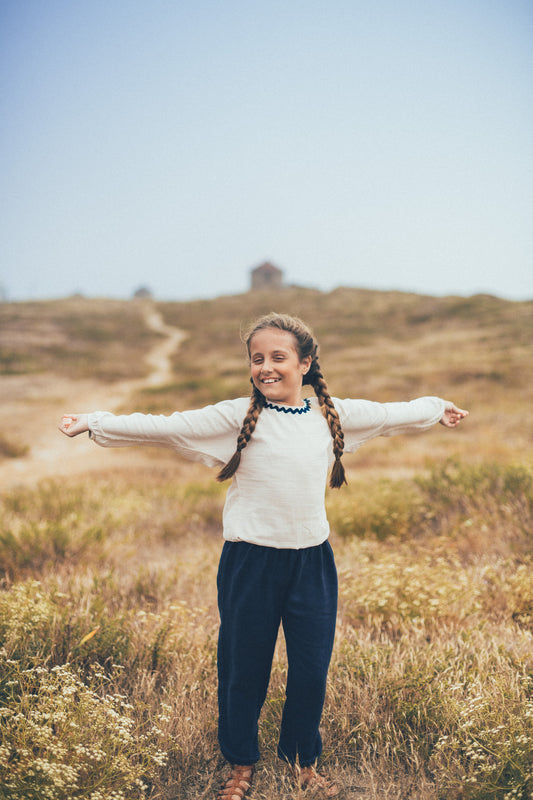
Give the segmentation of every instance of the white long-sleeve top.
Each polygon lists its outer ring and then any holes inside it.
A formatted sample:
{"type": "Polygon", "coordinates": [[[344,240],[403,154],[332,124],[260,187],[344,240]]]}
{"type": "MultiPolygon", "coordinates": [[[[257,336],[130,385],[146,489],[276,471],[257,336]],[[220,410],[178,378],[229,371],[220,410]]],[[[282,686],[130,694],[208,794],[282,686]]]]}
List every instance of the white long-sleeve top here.
{"type": "MultiPolygon", "coordinates": [[[[230,541],[245,541],[264,546],[297,549],[321,544],[330,535],[324,500],[328,471],[334,460],[331,432],[315,397],[303,407],[292,407],[268,403],[259,416],[255,430],[241,457],[241,462],[228,490],[223,513],[223,536],[230,541]]],[[[169,447],[185,458],[221,468],[235,452],[237,438],[249,405],[249,397],[225,401],[200,409],[175,413],[169,416],[137,414],[115,416],[108,412],[89,413],[90,436],[96,444],[106,447],[117,447],[137,444],[169,447]]],[[[379,403],[363,400],[333,398],[345,438],[345,452],[353,452],[371,438],[424,430],[442,419],[446,401],[436,397],[423,397],[409,402],[379,403]]]]}

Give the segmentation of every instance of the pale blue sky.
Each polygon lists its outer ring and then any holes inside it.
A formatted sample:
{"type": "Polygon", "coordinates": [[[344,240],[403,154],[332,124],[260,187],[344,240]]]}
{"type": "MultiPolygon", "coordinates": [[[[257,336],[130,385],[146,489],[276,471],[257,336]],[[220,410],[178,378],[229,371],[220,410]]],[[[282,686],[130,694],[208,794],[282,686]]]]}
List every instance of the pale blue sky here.
{"type": "Polygon", "coordinates": [[[249,288],[249,269],[268,259],[283,268],[287,282],[327,289],[342,285],[404,290],[437,295],[487,292],[512,299],[533,298],[533,3],[529,0],[306,0],[0,0],[0,165],[1,169],[0,282],[10,300],[64,296],[79,291],[90,296],[128,297],[141,285],[148,285],[159,299],[185,299],[239,293],[249,288]]]}

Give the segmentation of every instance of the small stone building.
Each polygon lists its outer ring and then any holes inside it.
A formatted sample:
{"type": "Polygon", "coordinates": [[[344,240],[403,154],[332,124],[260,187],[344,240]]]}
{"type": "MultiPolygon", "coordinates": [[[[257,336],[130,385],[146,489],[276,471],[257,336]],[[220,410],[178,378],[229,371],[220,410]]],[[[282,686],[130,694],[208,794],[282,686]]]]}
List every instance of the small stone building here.
{"type": "Polygon", "coordinates": [[[137,300],[151,300],[153,296],[151,290],[145,286],[140,286],[134,293],[133,297],[137,300]]]}
{"type": "Polygon", "coordinates": [[[251,270],[251,290],[281,289],[283,284],[283,271],[269,262],[266,262],[251,270]]]}

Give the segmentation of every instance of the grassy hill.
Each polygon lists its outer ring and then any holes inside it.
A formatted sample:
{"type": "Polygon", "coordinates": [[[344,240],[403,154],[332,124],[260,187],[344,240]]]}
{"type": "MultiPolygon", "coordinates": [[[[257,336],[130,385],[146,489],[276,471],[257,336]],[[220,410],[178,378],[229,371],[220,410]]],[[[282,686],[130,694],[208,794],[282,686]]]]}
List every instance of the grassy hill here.
{"type": "Polygon", "coordinates": [[[143,375],[146,371],[143,359],[154,339],[154,334],[148,330],[143,320],[141,304],[134,302],[103,300],[91,300],[76,297],[62,300],[12,303],[0,303],[0,376],[52,373],[77,378],[90,377],[105,381],[114,381],[143,375]]]}
{"type": "MultiPolygon", "coordinates": [[[[274,310],[300,315],[314,330],[320,342],[323,366],[339,394],[354,396],[382,393],[395,397],[398,390],[411,394],[429,386],[438,390],[460,382],[468,389],[480,386],[524,390],[531,381],[531,348],[533,329],[533,302],[513,302],[486,295],[440,298],[393,292],[382,292],[343,288],[327,293],[301,288],[269,293],[261,292],[183,303],[158,303],[168,323],[185,329],[189,334],[187,346],[176,354],[176,375],[181,379],[184,372],[198,379],[222,379],[221,385],[210,390],[210,401],[226,396],[228,387],[247,387],[238,333],[259,315],[274,310]]],[[[154,338],[142,322],[142,302],[74,298],[56,301],[0,304],[0,375],[47,371],[114,380],[143,373],[142,354],[146,352],[154,338]]],[[[190,397],[198,403],[203,392],[190,397]]]]}
{"type": "MultiPolygon", "coordinates": [[[[439,426],[425,434],[372,441],[347,460],[349,486],[326,497],[340,582],[339,618],[323,722],[326,769],[338,779],[345,800],[520,800],[533,796],[533,482],[531,439],[533,302],[515,303],[488,296],[441,298],[346,289],[325,293],[302,288],[192,302],[155,304],[167,324],[187,334],[173,357],[171,378],[161,386],[147,387],[148,357],[161,335],[147,328],[143,303],[77,299],[0,305],[0,455],[4,441],[3,469],[15,470],[38,449],[47,451],[58,414],[69,396],[80,397],[90,405],[102,397],[118,397],[121,409],[165,413],[249,393],[248,369],[239,333],[258,315],[274,309],[299,315],[313,327],[321,344],[321,363],[333,394],[385,401],[437,393],[470,410],[471,416],[454,432],[439,426]]],[[[95,447],[107,466],[0,491],[0,797],[4,800],[190,800],[214,795],[221,771],[216,738],[216,644],[218,617],[215,586],[225,488],[215,482],[211,471],[160,451],[129,449],[123,461],[95,447]]],[[[286,675],[283,640],[280,636],[268,697],[260,721],[261,760],[253,797],[258,800],[298,798],[277,760],[276,748],[286,675]]],[[[72,453],[85,453],[81,438],[66,442],[72,453]]]]}
{"type": "MultiPolygon", "coordinates": [[[[440,298],[395,292],[382,292],[344,288],[327,293],[300,287],[271,293],[257,292],[185,303],[157,303],[166,323],[183,329],[188,337],[173,357],[174,378],[162,386],[140,389],[123,404],[122,410],[167,413],[249,393],[248,369],[240,335],[258,315],[274,310],[300,315],[315,331],[321,346],[321,364],[333,395],[359,397],[383,401],[407,399],[426,394],[445,396],[471,411],[471,417],[455,439],[440,430],[433,440],[435,457],[450,456],[529,460],[533,421],[530,411],[533,399],[533,302],[511,302],[487,295],[440,298]]],[[[54,375],[71,379],[93,379],[108,384],[146,375],[148,367],[144,359],[157,337],[143,322],[143,303],[73,298],[53,302],[0,304],[0,375],[54,375]]],[[[382,442],[375,442],[360,454],[361,463],[385,466],[386,460],[379,455],[382,442]]],[[[411,441],[404,455],[407,466],[411,452],[413,467],[424,463],[416,441],[411,441]]],[[[396,445],[386,444],[387,452],[392,456],[396,445]]],[[[392,457],[391,467],[399,468],[399,462],[392,457]]]]}
{"type": "Polygon", "coordinates": [[[533,303],[514,303],[487,296],[467,298],[435,298],[409,294],[375,292],[344,288],[327,293],[296,288],[273,294],[259,293],[184,304],[175,303],[161,305],[166,320],[191,332],[187,348],[176,355],[176,371],[179,376],[184,368],[197,380],[223,378],[223,384],[211,389],[210,400],[219,399],[233,389],[243,391],[246,384],[243,368],[242,351],[237,345],[240,325],[246,326],[259,315],[272,310],[283,311],[300,316],[314,329],[321,345],[321,359],[326,376],[337,396],[372,396],[384,401],[403,396],[413,396],[430,391],[436,394],[445,393],[453,387],[477,397],[489,389],[501,395],[504,389],[523,391],[531,386],[531,361],[529,348],[533,338],[533,303]]]}

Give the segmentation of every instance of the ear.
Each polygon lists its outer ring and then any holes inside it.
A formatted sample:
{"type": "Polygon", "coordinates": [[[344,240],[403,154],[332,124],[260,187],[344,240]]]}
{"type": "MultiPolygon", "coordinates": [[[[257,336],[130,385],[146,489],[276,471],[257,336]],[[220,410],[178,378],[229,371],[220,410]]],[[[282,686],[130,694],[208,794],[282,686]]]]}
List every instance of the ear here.
{"type": "Polygon", "coordinates": [[[313,356],[309,355],[302,360],[301,365],[302,369],[302,373],[303,375],[307,374],[310,368],[312,361],[312,357],[313,356]]]}

